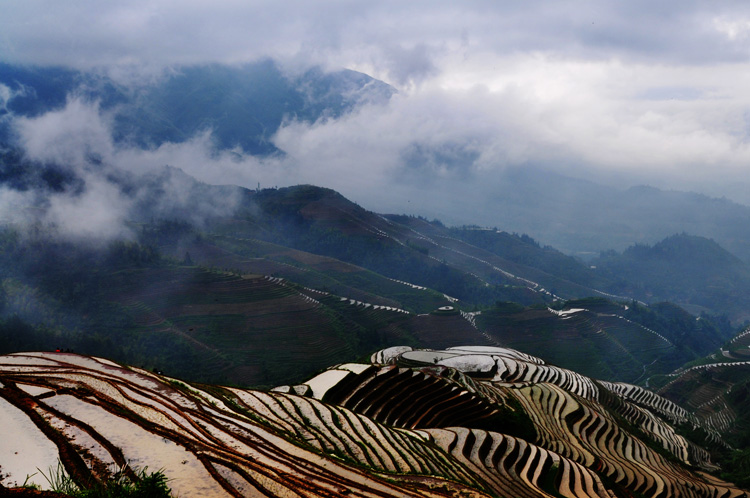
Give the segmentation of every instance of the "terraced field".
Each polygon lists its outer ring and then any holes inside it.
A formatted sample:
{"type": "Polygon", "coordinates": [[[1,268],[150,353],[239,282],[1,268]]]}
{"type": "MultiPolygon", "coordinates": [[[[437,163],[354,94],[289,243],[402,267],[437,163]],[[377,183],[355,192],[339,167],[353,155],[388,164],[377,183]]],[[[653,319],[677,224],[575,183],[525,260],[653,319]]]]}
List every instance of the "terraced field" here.
{"type": "Polygon", "coordinates": [[[335,294],[378,305],[407,308],[415,312],[426,312],[449,303],[446,297],[435,291],[386,278],[378,274],[339,260],[257,240],[251,240],[223,235],[177,248],[165,248],[178,257],[188,251],[195,262],[208,266],[238,270],[242,272],[278,276],[291,280],[303,286],[325,290],[335,294]]]}
{"type": "Polygon", "coordinates": [[[163,469],[177,496],[382,497],[491,497],[571,497],[652,496],[741,497],[748,493],[716,479],[703,477],[692,469],[712,470],[707,454],[676,434],[659,414],[629,400],[646,399],[666,413],[679,412],[669,403],[627,385],[603,385],[520,352],[503,348],[471,346],[439,351],[394,347],[374,354],[373,365],[341,364],[300,385],[279,387],[270,392],[216,386],[194,385],[103,359],[67,353],[20,353],[0,357],[0,420],[10,429],[0,446],[0,485],[9,486],[25,481],[48,486],[35,468],[61,460],[66,473],[81,487],[108,479],[115,471],[146,467],[163,469]],[[635,433],[621,418],[643,427],[635,433]]]}
{"type": "MultiPolygon", "coordinates": [[[[138,337],[150,344],[154,344],[154,365],[160,370],[189,378],[246,385],[267,385],[297,379],[332,364],[357,358],[376,345],[402,342],[427,346],[468,344],[487,345],[494,342],[476,326],[476,315],[463,313],[453,306],[449,297],[440,295],[433,313],[415,314],[397,305],[398,301],[375,296],[374,303],[305,286],[277,277],[236,274],[197,267],[181,266],[120,271],[109,280],[105,299],[121,304],[135,326],[138,337]],[[181,348],[170,348],[176,342],[181,343],[181,348]],[[190,362],[189,372],[181,367],[190,362]],[[451,307],[450,313],[439,310],[451,307]]],[[[431,300],[437,293],[406,283],[378,277],[400,292],[424,294],[431,300]]],[[[358,290],[356,296],[368,295],[358,290]]]]}
{"type": "MultiPolygon", "coordinates": [[[[614,314],[601,311],[580,311],[525,308],[511,315],[494,308],[468,314],[465,302],[409,282],[390,279],[347,263],[263,242],[222,235],[203,238],[173,250],[186,256],[184,265],[166,263],[143,267],[127,266],[100,272],[99,283],[89,289],[91,308],[79,312],[82,335],[94,335],[93,346],[84,340],[65,341],[69,331],[53,332],[54,345],[44,341],[5,350],[66,348],[101,355],[194,380],[260,386],[294,381],[332,364],[357,359],[378,348],[393,344],[407,344],[417,347],[441,347],[463,345],[506,345],[529,351],[550,361],[599,378],[611,380],[643,381],[653,372],[663,373],[672,370],[673,345],[658,334],[614,314]],[[204,258],[206,267],[187,265],[204,258]],[[223,248],[212,242],[220,239],[229,247],[223,248]],[[278,273],[292,276],[294,280],[277,277],[278,273]],[[253,270],[270,273],[244,273],[253,270]],[[91,310],[95,320],[88,321],[91,310]]],[[[382,225],[393,233],[388,237],[419,237],[414,233],[380,219],[382,225]]],[[[61,307],[77,313],[74,305],[61,307]]]]}
{"type": "MultiPolygon", "coordinates": [[[[24,417],[33,422],[31,430],[3,442],[3,469],[11,467],[20,474],[4,478],[4,484],[36,472],[33,461],[25,461],[25,441],[50,441],[71,477],[81,485],[107,478],[113,470],[129,466],[164,468],[174,492],[180,496],[396,496],[448,496],[465,490],[474,496],[487,496],[471,489],[482,487],[466,469],[426,443],[424,435],[387,428],[351,413],[334,412],[321,403],[303,397],[232,389],[210,392],[140,370],[123,368],[107,361],[67,354],[38,354],[1,357],[3,417],[24,417]],[[340,445],[336,437],[346,437],[332,420],[335,415],[337,423],[363,431],[359,439],[352,430],[348,448],[340,445]],[[398,478],[409,482],[413,478],[418,487],[399,485],[398,478]],[[377,473],[393,474],[397,479],[387,479],[377,473]],[[365,437],[372,450],[360,445],[365,437]]],[[[38,474],[31,481],[45,485],[38,474]]]]}
{"type": "MultiPolygon", "coordinates": [[[[725,362],[705,364],[692,367],[673,375],[669,376],[669,382],[659,389],[658,393],[662,396],[678,403],[690,410],[701,423],[706,428],[717,434],[731,435],[734,431],[739,418],[737,411],[743,409],[741,405],[745,404],[744,399],[731,399],[732,394],[735,389],[745,391],[750,380],[750,362],[744,361],[725,362]]],[[[743,419],[747,416],[743,413],[743,419]]]]}
{"type": "Polygon", "coordinates": [[[535,294],[551,297],[563,297],[599,295],[618,298],[595,289],[606,284],[588,269],[568,260],[561,254],[547,248],[543,249],[523,241],[516,236],[490,229],[446,229],[441,226],[419,218],[403,217],[395,217],[410,230],[403,235],[415,237],[428,247],[433,256],[447,261],[451,264],[476,274],[487,281],[525,287],[535,294]]]}
{"type": "Polygon", "coordinates": [[[737,335],[729,342],[726,348],[721,349],[722,358],[721,361],[729,360],[740,361],[746,361],[750,360],[750,327],[737,335]]]}
{"type": "Polygon", "coordinates": [[[562,311],[540,308],[526,308],[508,311],[491,309],[476,316],[476,324],[497,344],[522,350],[543,358],[548,362],[557,364],[596,378],[632,382],[642,381],[652,372],[667,371],[680,365],[684,360],[675,345],[662,335],[616,314],[592,311],[581,308],[569,308],[562,311]]]}
{"type": "Polygon", "coordinates": [[[470,320],[458,313],[451,315],[442,315],[433,313],[414,316],[408,325],[409,329],[416,342],[424,347],[457,346],[462,344],[477,345],[488,345],[492,344],[491,340],[474,327],[470,320]]]}
{"type": "Polygon", "coordinates": [[[114,275],[107,291],[107,299],[123,304],[131,317],[139,335],[163,343],[179,341],[190,351],[190,373],[180,369],[185,360],[163,354],[159,368],[167,372],[176,371],[183,376],[248,385],[270,384],[303,376],[332,364],[358,357],[365,341],[374,340],[375,331],[401,321],[410,315],[396,307],[361,303],[354,306],[355,301],[301,287],[279,278],[254,275],[241,276],[191,267],[170,267],[162,269],[132,270],[114,275]]]}
{"type": "MultiPolygon", "coordinates": [[[[105,299],[122,307],[133,326],[123,332],[136,335],[123,342],[121,347],[132,352],[116,358],[195,380],[263,386],[293,381],[334,363],[354,360],[381,346],[407,344],[417,347],[440,347],[464,345],[500,345],[528,351],[548,361],[600,379],[644,383],[652,374],[669,372],[690,358],[665,337],[616,313],[625,307],[613,302],[597,309],[531,307],[510,311],[495,307],[471,314],[461,310],[464,303],[420,286],[379,276],[357,267],[315,255],[284,249],[295,254],[295,265],[260,258],[243,260],[240,271],[286,267],[295,280],[190,266],[170,266],[121,270],[108,277],[105,299]],[[347,274],[345,286],[341,278],[332,286],[342,291],[352,290],[352,295],[333,292],[327,286],[307,286],[306,282],[321,284],[317,265],[340,265],[336,278],[347,274]],[[192,365],[190,371],[181,368],[186,362],[192,365]],[[427,312],[413,312],[430,306],[427,312]],[[303,259],[307,265],[296,266],[303,259]]],[[[104,348],[93,352],[104,355],[104,348]]]]}
{"type": "Polygon", "coordinates": [[[574,372],[545,364],[542,360],[510,349],[486,347],[463,347],[444,350],[412,350],[408,348],[394,348],[377,353],[372,359],[376,367],[354,372],[351,366],[342,367],[349,372],[313,395],[390,425],[417,430],[426,430],[436,436],[441,446],[476,466],[478,460],[499,459],[492,451],[502,446],[506,456],[511,452],[526,452],[527,460],[514,466],[536,476],[549,475],[554,464],[556,484],[566,483],[580,492],[596,492],[601,482],[612,483],[616,489],[645,496],[743,496],[743,492],[725,483],[708,480],[694,470],[718,471],[707,450],[677,433],[674,424],[689,422],[702,427],[721,441],[721,436],[700,418],[658,395],[629,384],[597,382],[574,372]],[[534,451],[510,443],[490,434],[500,431],[536,446],[534,451]],[[525,432],[524,419],[531,421],[533,435],[518,436],[525,432]],[[552,464],[547,455],[565,459],[565,463],[552,464]],[[604,480],[589,478],[592,473],[604,480]],[[414,405],[425,408],[417,412],[414,405]]]}
{"type": "Polygon", "coordinates": [[[693,346],[712,335],[709,347],[721,345],[722,334],[678,328],[674,337],[664,330],[671,319],[695,320],[648,311],[639,316],[659,315],[662,335],[619,316],[626,306],[612,302],[602,305],[589,298],[567,308],[554,297],[591,295],[591,289],[560,292],[547,272],[559,267],[572,280],[579,270],[594,279],[590,270],[550,248],[541,248],[529,238],[484,230],[454,230],[418,218],[370,213],[331,190],[302,186],[244,193],[243,208],[202,228],[175,221],[133,222],[139,233],[139,242],[118,243],[100,253],[52,244],[44,250],[70,258],[40,257],[20,244],[4,260],[10,275],[0,289],[0,300],[6,303],[6,317],[19,316],[0,333],[1,352],[60,349],[104,356],[196,381],[262,386],[296,381],[331,364],[356,360],[376,349],[395,344],[437,348],[464,345],[496,345],[518,348],[591,377],[644,384],[654,374],[663,374],[708,353],[693,346]],[[482,232],[489,236],[487,248],[471,244],[468,237],[482,232]],[[529,307],[510,313],[498,309],[512,300],[529,307]],[[42,260],[49,262],[49,269],[30,272],[21,267],[36,268],[42,260]],[[34,333],[19,334],[24,327],[34,333]],[[678,343],[677,337],[693,338],[678,343]]]}

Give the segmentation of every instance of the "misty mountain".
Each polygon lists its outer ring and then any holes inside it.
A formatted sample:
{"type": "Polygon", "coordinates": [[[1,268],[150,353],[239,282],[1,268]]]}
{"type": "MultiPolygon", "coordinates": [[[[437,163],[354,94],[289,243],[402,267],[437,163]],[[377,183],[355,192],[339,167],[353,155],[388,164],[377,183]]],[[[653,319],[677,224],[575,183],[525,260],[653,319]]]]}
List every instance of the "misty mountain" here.
{"type": "MultiPolygon", "coordinates": [[[[448,228],[438,221],[403,215],[381,215],[365,209],[331,189],[307,185],[286,188],[249,190],[238,187],[205,185],[175,168],[165,167],[161,172],[117,179],[120,191],[132,199],[122,238],[110,241],[65,239],[55,227],[35,223],[26,228],[7,224],[0,233],[0,351],[62,347],[156,367],[191,379],[269,385],[313,372],[329,363],[351,361],[374,348],[398,343],[426,347],[499,344],[524,349],[563,366],[609,380],[643,381],[650,374],[667,372],[718,347],[731,333],[730,323],[707,316],[697,324],[693,316],[662,305],[646,308],[631,302],[641,289],[625,268],[618,273],[593,269],[527,236],[473,227],[448,228]],[[564,301],[595,295],[621,301],[575,300],[567,310],[564,301]]],[[[730,302],[703,303],[710,312],[741,313],[743,298],[730,302]]],[[[647,297],[657,299],[683,298],[675,289],[647,297]]],[[[695,294],[704,281],[678,281],[695,294]]],[[[743,264],[723,250],[725,264],[743,264]]],[[[699,244],[688,256],[702,256],[699,244]]]]}
{"type": "MultiPolygon", "coordinates": [[[[107,178],[122,206],[117,218],[102,224],[113,234],[151,244],[175,258],[182,258],[191,244],[160,232],[161,221],[175,223],[192,236],[203,233],[222,250],[232,250],[244,240],[258,240],[341,261],[392,278],[427,287],[474,305],[490,305],[497,301],[514,301],[525,305],[592,296],[606,296],[624,300],[637,299],[645,302],[674,301],[696,312],[727,314],[734,321],[745,320],[743,289],[750,289],[746,265],[713,242],[706,247],[697,247],[687,235],[672,240],[679,257],[670,254],[646,267],[638,250],[627,252],[622,258],[610,251],[594,268],[549,246],[543,246],[528,236],[472,226],[448,228],[438,221],[405,215],[382,215],[365,209],[331,189],[306,185],[277,189],[250,190],[234,186],[218,186],[201,183],[174,166],[138,175],[121,169],[106,169],[107,164],[91,164],[107,172],[107,178]]],[[[36,178],[6,176],[6,183],[47,182],[45,189],[54,193],[58,188],[87,195],[82,179],[54,170],[48,175],[10,154],[5,155],[19,165],[7,171],[37,172],[36,178]]],[[[58,216],[47,224],[62,235],[70,219],[58,216]]],[[[32,219],[47,206],[42,195],[37,208],[28,210],[27,217],[32,219]]],[[[206,248],[193,247],[194,254],[205,253],[206,248]]],[[[215,264],[210,259],[197,261],[207,265],[215,264]]],[[[71,209],[71,215],[89,216],[71,209]]]]}
{"type": "Polygon", "coordinates": [[[653,245],[640,244],[632,246],[621,253],[610,251],[603,253],[593,262],[598,272],[618,283],[611,287],[611,291],[624,293],[649,302],[669,300],[679,304],[697,314],[701,311],[721,309],[740,321],[750,318],[747,312],[750,302],[747,297],[750,293],[750,268],[738,258],[727,251],[713,240],[682,233],[669,237],[653,245]]]}
{"type": "MultiPolygon", "coordinates": [[[[0,122],[4,145],[0,162],[0,181],[14,189],[34,190],[38,185],[56,192],[84,192],[94,177],[101,184],[126,176],[141,159],[134,150],[150,149],[169,143],[184,143],[210,130],[214,152],[234,150],[238,162],[220,165],[189,155],[165,156],[159,165],[193,161],[191,173],[201,172],[214,183],[224,183],[224,174],[237,172],[245,186],[255,186],[260,179],[282,180],[287,167],[297,172],[309,170],[304,146],[291,163],[259,165],[239,162],[245,152],[263,157],[284,155],[271,140],[282,124],[295,120],[306,123],[337,120],[366,103],[386,103],[396,90],[386,84],[361,73],[350,71],[325,72],[317,67],[295,73],[286,71],[269,59],[241,66],[209,65],[178,67],[153,79],[126,83],[102,73],[77,71],[61,67],[31,67],[0,64],[0,84],[4,90],[0,122]],[[90,136],[77,144],[78,136],[50,137],[45,123],[38,123],[26,138],[34,143],[17,144],[19,118],[35,118],[65,107],[73,99],[99,103],[95,111],[78,109],[75,120],[102,119],[105,130],[84,128],[76,133],[90,136]],[[51,151],[62,147],[65,143],[76,153],[44,154],[46,160],[26,164],[29,149],[51,151]],[[107,148],[98,151],[98,145],[110,141],[117,147],[134,147],[121,156],[107,148]],[[118,162],[116,168],[105,164],[107,159],[118,162]]],[[[394,196],[414,199],[414,212],[455,225],[477,224],[512,233],[524,233],[563,252],[588,259],[607,249],[622,251],[634,243],[653,244],[670,235],[683,232],[712,239],[744,261],[750,262],[750,208],[730,201],[687,192],[665,191],[650,187],[615,188],[530,165],[498,170],[490,179],[474,171],[479,153],[468,143],[453,140],[445,143],[437,138],[435,144],[408,143],[393,159],[392,172],[384,175],[364,169],[383,190],[370,205],[395,205],[394,196]]],[[[368,167],[354,156],[346,172],[368,167]]],[[[107,192],[96,191],[96,199],[107,198],[107,192]]],[[[328,178],[315,178],[310,183],[323,184],[328,178]]],[[[112,206],[99,206],[95,209],[112,210],[112,206]]],[[[112,218],[123,218],[118,211],[112,218]]]]}
{"type": "MultiPolygon", "coordinates": [[[[245,152],[253,154],[267,154],[279,151],[269,141],[284,120],[296,120],[311,123],[321,119],[336,118],[362,104],[386,102],[395,91],[391,86],[350,69],[327,73],[315,66],[299,74],[287,74],[272,60],[264,60],[236,67],[216,64],[175,68],[155,79],[126,84],[103,74],[77,71],[61,67],[31,67],[0,64],[0,85],[7,87],[9,96],[4,112],[18,116],[33,117],[64,107],[69,98],[78,97],[97,102],[102,110],[113,114],[113,136],[117,142],[135,144],[141,147],[156,147],[167,142],[183,142],[202,132],[211,131],[216,146],[222,149],[240,148],[245,152]]],[[[6,128],[4,134],[7,141],[10,130],[6,128]]]]}
{"type": "Polygon", "coordinates": [[[218,220],[211,229],[214,233],[224,233],[230,229],[232,235],[259,239],[334,258],[369,269],[381,274],[438,290],[470,303],[491,304],[498,300],[513,300],[528,304],[554,299],[556,291],[562,298],[581,297],[597,294],[595,286],[607,283],[580,262],[551,248],[542,248],[531,238],[498,231],[477,230],[473,227],[449,229],[439,222],[412,216],[378,214],[365,209],[333,190],[309,185],[276,189],[265,189],[249,194],[230,226],[218,220]]]}
{"type": "Polygon", "coordinates": [[[470,303],[488,305],[500,300],[530,304],[594,296],[604,296],[626,301],[634,299],[649,303],[671,301],[687,307],[694,313],[727,314],[734,323],[749,319],[750,270],[746,264],[711,239],[683,234],[670,237],[654,246],[637,245],[620,254],[610,250],[588,265],[549,246],[542,246],[529,236],[473,226],[448,228],[438,221],[403,215],[382,215],[366,210],[331,189],[306,185],[249,192],[244,199],[244,207],[226,220],[217,220],[210,230],[215,233],[263,240],[338,259],[384,275],[434,289],[470,303]]]}
{"type": "Polygon", "coordinates": [[[487,205],[475,211],[474,222],[527,234],[568,254],[573,254],[589,259],[601,252],[611,249],[621,251],[634,244],[653,244],[676,233],[685,233],[712,239],[745,262],[750,262],[750,207],[724,199],[713,198],[697,193],[661,190],[653,187],[640,186],[623,189],[598,184],[593,181],[574,178],[550,171],[531,167],[507,171],[487,195],[487,205]]]}

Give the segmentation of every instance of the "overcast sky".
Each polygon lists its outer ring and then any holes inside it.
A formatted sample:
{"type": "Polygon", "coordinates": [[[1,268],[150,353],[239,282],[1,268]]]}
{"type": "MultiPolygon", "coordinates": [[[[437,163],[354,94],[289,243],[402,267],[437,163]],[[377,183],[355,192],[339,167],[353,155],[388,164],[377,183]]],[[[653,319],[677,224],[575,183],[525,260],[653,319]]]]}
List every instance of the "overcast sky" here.
{"type": "MultiPolygon", "coordinates": [[[[147,157],[135,150],[119,154],[113,161],[170,162],[205,180],[220,183],[270,184],[317,183],[334,187],[374,208],[379,208],[372,186],[409,185],[410,178],[402,163],[425,150],[439,151],[421,162],[431,177],[471,183],[490,178],[509,166],[535,165],[620,186],[646,183],[665,188],[693,190],[750,203],[750,3],[727,1],[578,1],[556,2],[489,1],[270,1],[240,0],[22,1],[0,0],[0,60],[13,63],[60,64],[87,69],[103,69],[122,79],[152,75],[175,65],[210,62],[241,63],[271,56],[291,71],[313,64],[359,70],[394,85],[400,92],[387,107],[367,108],[340,121],[308,126],[293,124],[280,130],[275,142],[289,154],[281,165],[254,160],[217,162],[211,175],[189,159],[220,160],[196,153],[203,139],[199,136],[188,148],[164,147],[147,157]]],[[[78,103],[57,119],[69,124],[82,115],[90,137],[98,137],[89,109],[78,103]]],[[[50,122],[25,122],[29,145],[38,138],[34,131],[50,122]]],[[[412,187],[428,188],[421,179],[412,187]]]]}

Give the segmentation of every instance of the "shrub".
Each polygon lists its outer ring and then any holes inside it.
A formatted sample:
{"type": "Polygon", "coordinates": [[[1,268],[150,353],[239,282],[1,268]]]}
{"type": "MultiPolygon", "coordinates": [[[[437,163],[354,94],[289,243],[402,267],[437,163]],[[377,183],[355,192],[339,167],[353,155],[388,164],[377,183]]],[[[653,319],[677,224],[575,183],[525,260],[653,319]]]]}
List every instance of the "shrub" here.
{"type": "Polygon", "coordinates": [[[162,470],[151,473],[147,473],[147,467],[135,471],[136,479],[132,480],[126,473],[126,468],[120,469],[111,479],[101,483],[96,483],[92,487],[83,489],[79,488],[65,471],[62,463],[58,461],[58,468],[49,468],[49,474],[40,471],[53,491],[66,494],[74,498],[171,498],[171,491],[168,485],[168,480],[162,470]]]}

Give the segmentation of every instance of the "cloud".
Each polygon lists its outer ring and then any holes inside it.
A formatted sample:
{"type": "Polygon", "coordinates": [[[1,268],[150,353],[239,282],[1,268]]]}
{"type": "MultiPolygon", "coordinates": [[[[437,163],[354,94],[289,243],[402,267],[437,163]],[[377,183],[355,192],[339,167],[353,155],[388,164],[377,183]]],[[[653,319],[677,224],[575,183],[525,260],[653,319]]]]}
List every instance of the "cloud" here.
{"type": "Polygon", "coordinates": [[[8,107],[12,100],[20,96],[25,96],[29,90],[22,85],[15,89],[9,87],[1,83],[0,84],[0,126],[8,122],[12,117],[12,111],[8,107]]]}
{"type": "Polygon", "coordinates": [[[398,46],[386,50],[386,54],[388,73],[400,86],[404,86],[421,82],[437,73],[437,69],[432,61],[432,56],[428,47],[423,44],[419,44],[409,49],[398,46]]]}
{"type": "Polygon", "coordinates": [[[134,237],[126,223],[143,216],[179,219],[201,223],[212,217],[231,213],[237,206],[238,198],[235,191],[214,192],[201,188],[194,179],[174,169],[166,168],[170,164],[181,163],[212,184],[219,183],[211,174],[211,167],[226,170],[225,164],[235,164],[232,160],[215,153],[209,135],[205,133],[182,145],[169,144],[152,151],[115,145],[112,136],[112,116],[100,108],[98,103],[70,96],[64,108],[48,112],[32,118],[16,117],[11,121],[17,145],[23,152],[26,181],[20,182],[15,189],[7,183],[0,188],[0,221],[23,226],[40,226],[59,237],[77,241],[104,241],[134,237]],[[43,179],[54,171],[54,185],[43,179]]]}
{"type": "Polygon", "coordinates": [[[16,96],[17,92],[5,85],[0,84],[0,115],[3,115],[9,112],[8,107],[7,107],[11,100],[16,96]]]}
{"type": "Polygon", "coordinates": [[[591,64],[540,57],[532,61],[507,60],[509,71],[490,86],[441,81],[393,98],[388,106],[364,108],[339,120],[313,124],[292,123],[281,129],[275,138],[276,145],[287,152],[289,165],[298,165],[287,181],[301,180],[333,186],[376,208],[393,190],[448,189],[481,200],[473,193],[485,186],[500,183],[507,168],[542,166],[578,177],[591,177],[625,186],[647,183],[700,191],[707,179],[725,178],[727,185],[744,176],[750,157],[746,111],[750,94],[735,82],[724,81],[722,74],[706,74],[698,68],[686,68],[667,75],[668,68],[653,68],[647,65],[629,66],[616,62],[591,64]],[[690,81],[696,86],[686,87],[684,82],[690,81]]]}
{"type": "Polygon", "coordinates": [[[11,188],[4,185],[0,187],[0,224],[7,225],[27,225],[33,221],[33,217],[31,211],[37,203],[35,198],[36,196],[34,192],[26,192],[11,188]]]}
{"type": "Polygon", "coordinates": [[[6,61],[19,63],[62,64],[87,68],[98,66],[158,66],[210,62],[245,62],[268,56],[281,59],[303,57],[309,62],[349,67],[370,67],[377,77],[391,77],[392,82],[406,81],[412,72],[430,74],[433,66],[447,72],[452,70],[441,63],[453,54],[494,54],[502,57],[520,53],[542,53],[587,60],[615,59],[667,63],[711,64],[744,60],[750,40],[745,36],[750,7],[741,2],[712,3],[692,1],[655,4],[641,0],[623,3],[594,4],[584,1],[535,3],[470,1],[359,2],[291,0],[287,2],[226,0],[208,3],[197,0],[132,0],[114,3],[81,0],[74,2],[50,2],[31,0],[7,6],[0,24],[0,51],[6,61]]]}
{"type": "Polygon", "coordinates": [[[504,72],[489,79],[482,68],[465,61],[466,74],[479,73],[478,84],[470,79],[432,77],[392,97],[388,104],[365,104],[338,119],[327,119],[312,123],[286,121],[271,139],[284,155],[255,158],[238,150],[216,150],[209,130],[183,143],[166,143],[152,150],[113,143],[112,116],[95,102],[71,95],[65,107],[33,118],[13,118],[15,134],[28,159],[39,165],[51,163],[77,181],[65,183],[58,191],[38,189],[27,192],[0,190],[0,217],[21,222],[31,217],[52,225],[68,237],[109,239],[129,236],[125,221],[138,216],[143,205],[161,217],[181,216],[198,223],[217,215],[231,213],[237,202],[230,189],[218,196],[197,190],[191,178],[165,166],[178,168],[201,182],[213,185],[239,185],[251,188],[311,183],[333,188],[370,209],[382,212],[403,212],[441,218],[450,223],[470,223],[514,169],[538,166],[625,186],[666,181],[673,188],[722,188],[717,179],[722,177],[736,185],[750,159],[747,111],[750,97],[739,81],[724,81],[721,74],[708,74],[689,66],[677,72],[644,64],[630,66],[617,61],[586,63],[541,56],[532,59],[508,57],[504,72]]]}
{"type": "MultiPolygon", "coordinates": [[[[349,115],[312,124],[286,122],[273,139],[285,157],[256,158],[233,151],[215,152],[207,132],[179,145],[168,143],[151,150],[114,146],[110,137],[111,120],[96,104],[72,97],[65,109],[30,120],[17,120],[17,131],[30,158],[75,165],[73,173],[91,181],[95,192],[103,186],[95,181],[114,173],[153,174],[170,164],[209,184],[237,184],[249,187],[312,183],[331,187],[375,210],[413,211],[416,200],[482,204],[478,191],[491,193],[509,168],[540,166],[569,175],[625,186],[643,183],[722,194],[731,191],[735,199],[750,202],[749,194],[738,188],[750,162],[750,92],[746,76],[750,71],[750,5],[736,1],[713,3],[695,1],[594,3],[586,1],[530,3],[481,1],[341,2],[332,0],[275,2],[142,0],[109,3],[90,0],[51,3],[33,0],[9,4],[0,20],[0,52],[8,62],[65,64],[81,68],[99,68],[127,83],[164,74],[181,64],[209,62],[241,63],[269,56],[280,59],[288,71],[297,73],[314,64],[360,70],[398,86],[400,91],[387,106],[366,105],[349,115]]],[[[188,190],[175,184],[175,197],[166,205],[180,205],[188,190]]]]}
{"type": "Polygon", "coordinates": [[[125,224],[132,201],[120,192],[117,186],[101,178],[93,176],[85,179],[85,189],[77,195],[66,195],[58,194],[49,196],[49,203],[43,219],[43,224],[54,227],[55,233],[66,238],[74,240],[105,241],[121,238],[130,238],[134,236],[125,224]]]}
{"type": "Polygon", "coordinates": [[[33,118],[23,117],[16,118],[14,123],[19,142],[29,159],[41,162],[54,162],[62,165],[81,166],[88,164],[92,158],[112,156],[113,146],[108,118],[101,112],[97,102],[89,102],[79,97],[69,97],[66,105],[63,109],[49,112],[33,118]]]}

